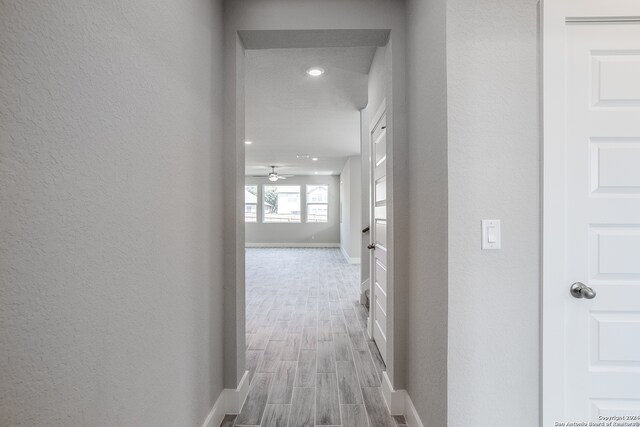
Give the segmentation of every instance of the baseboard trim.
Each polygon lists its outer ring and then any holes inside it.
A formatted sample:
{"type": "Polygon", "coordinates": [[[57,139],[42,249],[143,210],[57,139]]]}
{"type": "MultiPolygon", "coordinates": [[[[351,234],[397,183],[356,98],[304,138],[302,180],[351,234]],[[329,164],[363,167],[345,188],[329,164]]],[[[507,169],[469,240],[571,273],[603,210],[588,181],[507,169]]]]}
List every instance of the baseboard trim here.
{"type": "Polygon", "coordinates": [[[417,412],[409,395],[406,390],[394,390],[386,371],[382,374],[382,392],[383,398],[391,415],[404,415],[409,427],[424,427],[424,426],[417,412]]]}
{"type": "Polygon", "coordinates": [[[360,258],[354,257],[350,257],[346,251],[343,246],[340,246],[340,249],[344,257],[349,264],[360,264],[361,260],[360,258]]]}
{"type": "Polygon", "coordinates": [[[313,248],[339,248],[341,244],[337,243],[245,243],[245,247],[250,248],[306,248],[304,247],[313,248]]]}
{"type": "Polygon", "coordinates": [[[406,393],[404,415],[406,420],[409,427],[425,427],[421,420],[418,414],[408,393],[406,393]]]}
{"type": "Polygon", "coordinates": [[[239,383],[237,389],[224,389],[225,396],[226,406],[226,414],[238,414],[242,407],[248,394],[249,388],[249,371],[245,371],[243,376],[239,383]]]}
{"type": "Polygon", "coordinates": [[[406,395],[407,394],[405,390],[394,390],[392,386],[389,378],[385,370],[382,375],[382,391],[383,397],[391,415],[404,415],[404,409],[405,405],[406,395]]]}
{"type": "Polygon", "coordinates": [[[246,370],[236,389],[223,389],[213,407],[204,422],[202,427],[219,427],[223,419],[226,414],[238,414],[240,411],[247,397],[249,389],[249,371],[246,370]]]}
{"type": "Polygon", "coordinates": [[[213,407],[203,423],[202,427],[219,427],[225,415],[225,390],[223,390],[218,397],[213,407]]]}

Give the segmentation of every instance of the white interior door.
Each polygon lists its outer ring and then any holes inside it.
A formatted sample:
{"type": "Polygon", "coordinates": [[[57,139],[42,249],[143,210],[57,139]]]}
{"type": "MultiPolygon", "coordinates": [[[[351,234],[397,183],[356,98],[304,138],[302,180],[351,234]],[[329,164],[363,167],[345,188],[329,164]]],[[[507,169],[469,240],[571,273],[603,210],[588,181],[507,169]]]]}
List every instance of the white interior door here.
{"type": "Polygon", "coordinates": [[[376,343],[384,361],[387,362],[387,171],[387,159],[386,152],[387,146],[386,115],[382,109],[375,117],[370,136],[371,146],[371,187],[372,191],[371,204],[371,242],[369,246],[371,254],[371,269],[370,334],[376,343]]]}
{"type": "MultiPolygon", "coordinates": [[[[620,22],[621,10],[612,6],[611,15],[619,18],[601,18],[610,14],[580,16],[582,6],[572,1],[564,2],[565,10],[558,9],[558,16],[545,15],[545,19],[556,19],[545,35],[544,103],[545,111],[545,180],[543,305],[543,426],[553,426],[557,422],[578,422],[603,421],[602,417],[629,417],[629,422],[640,422],[640,22],[620,22]],[[573,295],[569,289],[576,281],[585,285],[573,295]]],[[[640,17],[640,4],[634,6],[640,17]]]]}

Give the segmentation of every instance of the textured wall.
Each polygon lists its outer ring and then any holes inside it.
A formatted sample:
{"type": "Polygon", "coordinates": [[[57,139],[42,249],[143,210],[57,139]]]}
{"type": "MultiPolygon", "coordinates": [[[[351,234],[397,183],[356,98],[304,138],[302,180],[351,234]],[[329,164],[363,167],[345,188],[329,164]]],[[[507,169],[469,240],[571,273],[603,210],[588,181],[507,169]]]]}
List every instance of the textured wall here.
{"type": "Polygon", "coordinates": [[[538,389],[539,211],[539,161],[537,49],[537,0],[449,0],[447,12],[447,47],[449,136],[449,394],[449,426],[461,427],[476,423],[483,425],[504,425],[506,420],[524,427],[538,426],[538,389]],[[480,247],[480,222],[482,218],[502,220],[502,250],[482,251],[480,247]]]}
{"type": "Polygon", "coordinates": [[[220,174],[221,58],[221,14],[217,2],[208,0],[99,2],[93,1],[56,2],[0,0],[0,306],[0,426],[200,426],[222,389],[221,211],[220,174]]]}
{"type": "MultiPolygon", "coordinates": [[[[410,233],[408,242],[409,252],[410,277],[407,302],[408,312],[407,328],[409,337],[406,349],[407,390],[423,422],[426,427],[442,427],[447,425],[447,226],[448,217],[447,196],[447,80],[445,30],[446,1],[442,0],[416,0],[407,2],[408,28],[408,100],[410,144],[410,175],[409,188],[411,195],[409,215],[410,233]]],[[[489,425],[479,419],[467,425],[489,425]]]]}
{"type": "MultiPolygon", "coordinates": [[[[302,222],[289,224],[267,223],[245,223],[245,237],[247,243],[285,243],[308,244],[340,244],[340,224],[339,220],[340,188],[338,176],[303,176],[299,175],[277,183],[280,185],[299,185],[301,189],[301,203],[304,203],[303,195],[306,184],[324,184],[329,185],[329,214],[327,223],[305,223],[304,215],[306,207],[302,206],[302,222]]],[[[246,176],[245,181],[247,185],[273,185],[265,178],[258,178],[246,176]]]]}
{"type": "Polygon", "coordinates": [[[361,212],[362,208],[360,164],[361,160],[361,156],[350,156],[347,160],[340,176],[342,217],[342,222],[340,226],[340,244],[343,252],[352,260],[360,260],[361,226],[361,212]]]}

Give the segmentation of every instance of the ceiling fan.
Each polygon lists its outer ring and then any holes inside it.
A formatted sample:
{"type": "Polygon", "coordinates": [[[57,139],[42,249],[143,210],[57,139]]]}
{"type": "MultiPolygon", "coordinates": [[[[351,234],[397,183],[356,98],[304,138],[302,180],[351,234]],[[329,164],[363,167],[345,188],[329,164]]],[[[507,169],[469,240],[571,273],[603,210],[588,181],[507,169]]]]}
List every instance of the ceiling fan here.
{"type": "Polygon", "coordinates": [[[270,166],[272,170],[268,175],[264,175],[254,176],[255,177],[267,177],[269,181],[275,182],[279,180],[286,179],[289,177],[295,176],[293,175],[284,175],[278,174],[275,170],[275,166],[270,166]]]}

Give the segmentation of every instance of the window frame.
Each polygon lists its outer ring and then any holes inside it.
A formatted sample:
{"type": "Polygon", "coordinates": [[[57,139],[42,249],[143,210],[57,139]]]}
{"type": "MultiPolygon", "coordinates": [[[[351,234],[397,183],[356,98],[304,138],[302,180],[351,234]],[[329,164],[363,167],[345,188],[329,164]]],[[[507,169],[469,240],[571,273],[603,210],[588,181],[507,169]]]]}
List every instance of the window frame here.
{"type": "MultiPolygon", "coordinates": [[[[301,224],[303,221],[303,199],[302,184],[273,184],[262,184],[261,188],[262,190],[262,197],[260,198],[260,202],[262,205],[262,209],[261,220],[263,224],[301,224]],[[296,187],[298,190],[298,211],[298,215],[297,219],[286,221],[271,221],[267,219],[267,213],[265,197],[267,193],[266,188],[269,187],[296,187]]],[[[295,194],[297,193],[288,193],[291,194],[295,194]]]]}
{"type": "Polygon", "coordinates": [[[259,192],[260,190],[258,184],[245,184],[244,188],[246,193],[248,192],[247,187],[254,187],[256,191],[256,203],[247,203],[245,196],[244,207],[244,223],[258,223],[259,211],[259,204],[260,196],[259,192]],[[255,219],[250,221],[247,220],[247,213],[246,206],[251,205],[255,206],[255,219]]]}
{"type": "Polygon", "coordinates": [[[305,223],[316,224],[320,224],[329,223],[329,184],[305,184],[305,223]],[[314,202],[309,200],[309,187],[326,187],[327,197],[325,202],[314,202]],[[309,206],[322,206],[322,205],[326,206],[326,215],[324,220],[320,221],[310,221],[309,216],[310,211],[309,206]]]}

